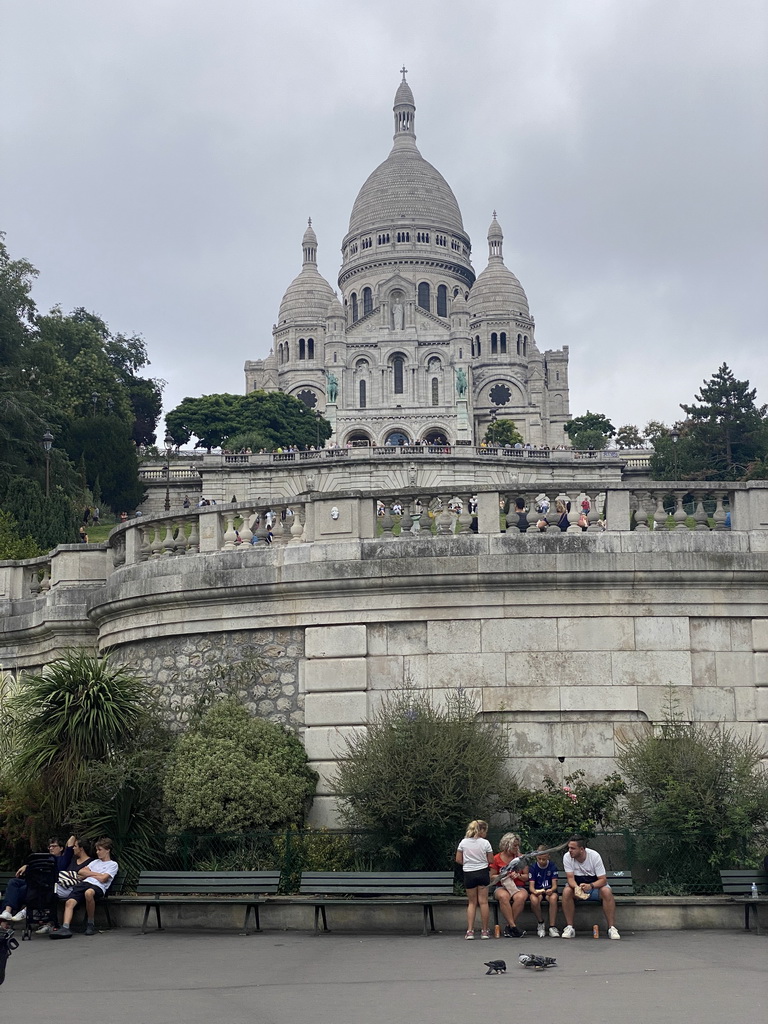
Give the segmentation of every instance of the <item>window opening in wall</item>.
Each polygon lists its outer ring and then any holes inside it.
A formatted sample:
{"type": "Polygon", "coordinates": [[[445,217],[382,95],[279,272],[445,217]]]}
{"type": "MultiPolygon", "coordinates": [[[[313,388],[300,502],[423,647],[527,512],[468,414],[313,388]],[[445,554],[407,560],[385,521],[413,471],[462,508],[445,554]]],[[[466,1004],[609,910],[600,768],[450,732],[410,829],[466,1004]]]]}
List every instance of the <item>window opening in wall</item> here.
{"type": "Polygon", "coordinates": [[[476,355],[479,356],[481,355],[481,341],[479,335],[476,339],[476,355]]]}
{"type": "Polygon", "coordinates": [[[352,323],[355,323],[358,319],[358,301],[356,293],[353,292],[350,297],[352,323]]]}
{"type": "Polygon", "coordinates": [[[439,385],[438,378],[434,377],[436,378],[432,378],[431,385],[431,399],[433,407],[439,405],[439,385]]]}
{"type": "Polygon", "coordinates": [[[364,288],[362,293],[363,305],[363,316],[371,312],[373,308],[372,295],[372,291],[370,287],[364,288]]]}
{"type": "Polygon", "coordinates": [[[498,339],[497,335],[494,331],[491,335],[491,354],[497,354],[498,350],[498,339]]]}
{"type": "Polygon", "coordinates": [[[398,356],[393,359],[393,377],[394,381],[393,388],[395,394],[402,394],[404,390],[403,382],[404,378],[403,371],[404,363],[403,358],[398,356]]]}
{"type": "Polygon", "coordinates": [[[310,337],[307,341],[307,358],[313,361],[314,357],[314,339],[310,337]]]}
{"type": "Polygon", "coordinates": [[[459,348],[458,353],[458,358],[461,360],[463,357],[461,348],[459,348]]]}
{"type": "Polygon", "coordinates": [[[421,282],[418,286],[418,306],[428,311],[430,308],[430,285],[426,282],[421,282]]]}
{"type": "Polygon", "coordinates": [[[333,355],[333,362],[336,363],[337,361],[337,354],[334,350],[333,355]]]}
{"type": "Polygon", "coordinates": [[[362,379],[359,383],[359,408],[366,408],[366,381],[362,379]]]}
{"type": "Polygon", "coordinates": [[[517,334],[517,355],[522,355],[522,338],[521,334],[517,334]]]}
{"type": "Polygon", "coordinates": [[[523,356],[527,355],[527,350],[528,338],[526,334],[523,339],[523,356]]]}
{"type": "Polygon", "coordinates": [[[429,243],[429,232],[417,232],[417,242],[424,243],[429,243]]]}
{"type": "Polygon", "coordinates": [[[299,347],[298,358],[301,360],[305,359],[306,355],[305,348],[305,339],[300,337],[299,342],[299,347]]]}
{"type": "Polygon", "coordinates": [[[447,317],[447,287],[444,285],[439,285],[437,291],[437,302],[436,306],[437,310],[437,315],[443,317],[447,317]]]}
{"type": "Polygon", "coordinates": [[[499,337],[500,345],[500,352],[505,355],[507,351],[507,337],[506,332],[501,332],[499,337]]]}
{"type": "Polygon", "coordinates": [[[287,341],[285,344],[285,362],[289,361],[290,357],[289,344],[287,341]]]}

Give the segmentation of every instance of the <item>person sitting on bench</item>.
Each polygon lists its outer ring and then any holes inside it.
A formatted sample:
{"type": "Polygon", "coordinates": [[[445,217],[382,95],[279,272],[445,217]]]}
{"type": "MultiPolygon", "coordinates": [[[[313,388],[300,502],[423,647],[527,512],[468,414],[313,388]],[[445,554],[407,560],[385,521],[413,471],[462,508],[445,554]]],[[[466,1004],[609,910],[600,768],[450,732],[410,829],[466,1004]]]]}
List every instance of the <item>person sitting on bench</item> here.
{"type": "Polygon", "coordinates": [[[50,939],[60,939],[72,937],[70,926],[75,908],[81,903],[85,903],[87,921],[85,935],[91,936],[95,934],[95,904],[104,897],[119,869],[117,862],[112,859],[112,839],[102,838],[95,843],[95,851],[97,859],[80,869],[78,873],[83,880],[74,886],[68,899],[66,899],[62,926],[50,934],[50,939]]]}

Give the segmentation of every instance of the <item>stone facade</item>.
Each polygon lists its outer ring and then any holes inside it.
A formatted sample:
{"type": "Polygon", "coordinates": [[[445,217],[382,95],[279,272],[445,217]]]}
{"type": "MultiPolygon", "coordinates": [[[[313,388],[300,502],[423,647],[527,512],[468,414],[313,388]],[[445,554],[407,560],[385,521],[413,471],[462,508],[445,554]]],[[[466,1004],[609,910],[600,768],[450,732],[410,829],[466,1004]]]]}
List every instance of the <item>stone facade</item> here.
{"type": "Polygon", "coordinates": [[[333,427],[335,443],[406,444],[421,439],[468,443],[480,440],[496,416],[514,421],[528,443],[553,447],[568,441],[562,430],[569,416],[568,349],[540,351],[535,340],[535,323],[520,282],[503,262],[503,233],[494,213],[488,233],[488,266],[476,277],[471,261],[471,245],[456,198],[441,173],[422,157],[416,145],[414,98],[404,74],[394,101],[394,145],[388,157],[370,175],[357,195],[342,246],[342,265],[338,280],[341,302],[317,268],[317,238],[310,222],[302,240],[303,268],[283,296],[268,358],[245,363],[246,390],[283,391],[322,411],[333,427]]]}

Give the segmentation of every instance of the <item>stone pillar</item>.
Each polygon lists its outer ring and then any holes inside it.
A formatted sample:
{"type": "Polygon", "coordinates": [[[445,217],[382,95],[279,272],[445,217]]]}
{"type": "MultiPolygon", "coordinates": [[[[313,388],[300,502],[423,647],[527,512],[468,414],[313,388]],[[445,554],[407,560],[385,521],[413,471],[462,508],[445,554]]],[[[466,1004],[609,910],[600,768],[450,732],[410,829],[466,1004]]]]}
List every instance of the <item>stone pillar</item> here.
{"type": "Polygon", "coordinates": [[[494,535],[500,533],[500,519],[499,492],[482,492],[478,494],[478,507],[477,511],[478,523],[478,534],[490,534],[494,535]]]}
{"type": "Polygon", "coordinates": [[[752,619],[752,629],[755,664],[756,704],[756,722],[757,740],[762,743],[764,750],[768,741],[768,619],[752,619]]]}
{"type": "Polygon", "coordinates": [[[218,552],[222,549],[224,541],[220,515],[216,506],[204,506],[199,513],[199,547],[200,553],[218,552]]]}
{"type": "Polygon", "coordinates": [[[606,497],[606,508],[605,512],[606,524],[606,530],[612,532],[628,532],[630,528],[630,495],[628,491],[614,490],[608,490],[606,497]]]}

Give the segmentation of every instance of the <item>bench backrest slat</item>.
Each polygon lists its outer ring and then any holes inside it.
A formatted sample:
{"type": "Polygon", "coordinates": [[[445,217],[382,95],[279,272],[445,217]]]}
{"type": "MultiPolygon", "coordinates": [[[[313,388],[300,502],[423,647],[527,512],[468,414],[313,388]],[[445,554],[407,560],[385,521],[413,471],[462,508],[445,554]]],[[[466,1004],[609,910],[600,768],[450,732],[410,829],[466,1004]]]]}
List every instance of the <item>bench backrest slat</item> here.
{"type": "Polygon", "coordinates": [[[764,872],[754,869],[729,869],[720,871],[723,892],[728,895],[750,895],[752,883],[756,883],[759,895],[766,895],[768,891],[768,875],[764,872]]]}
{"type": "Polygon", "coordinates": [[[398,895],[429,896],[448,896],[453,894],[454,875],[452,871],[440,872],[304,872],[301,877],[300,894],[329,895],[370,895],[375,896],[398,895]]]}
{"type": "Polygon", "coordinates": [[[144,871],[140,875],[136,888],[137,893],[164,893],[177,895],[214,894],[276,894],[280,881],[280,871],[212,872],[195,871],[187,872],[144,871]]]}

